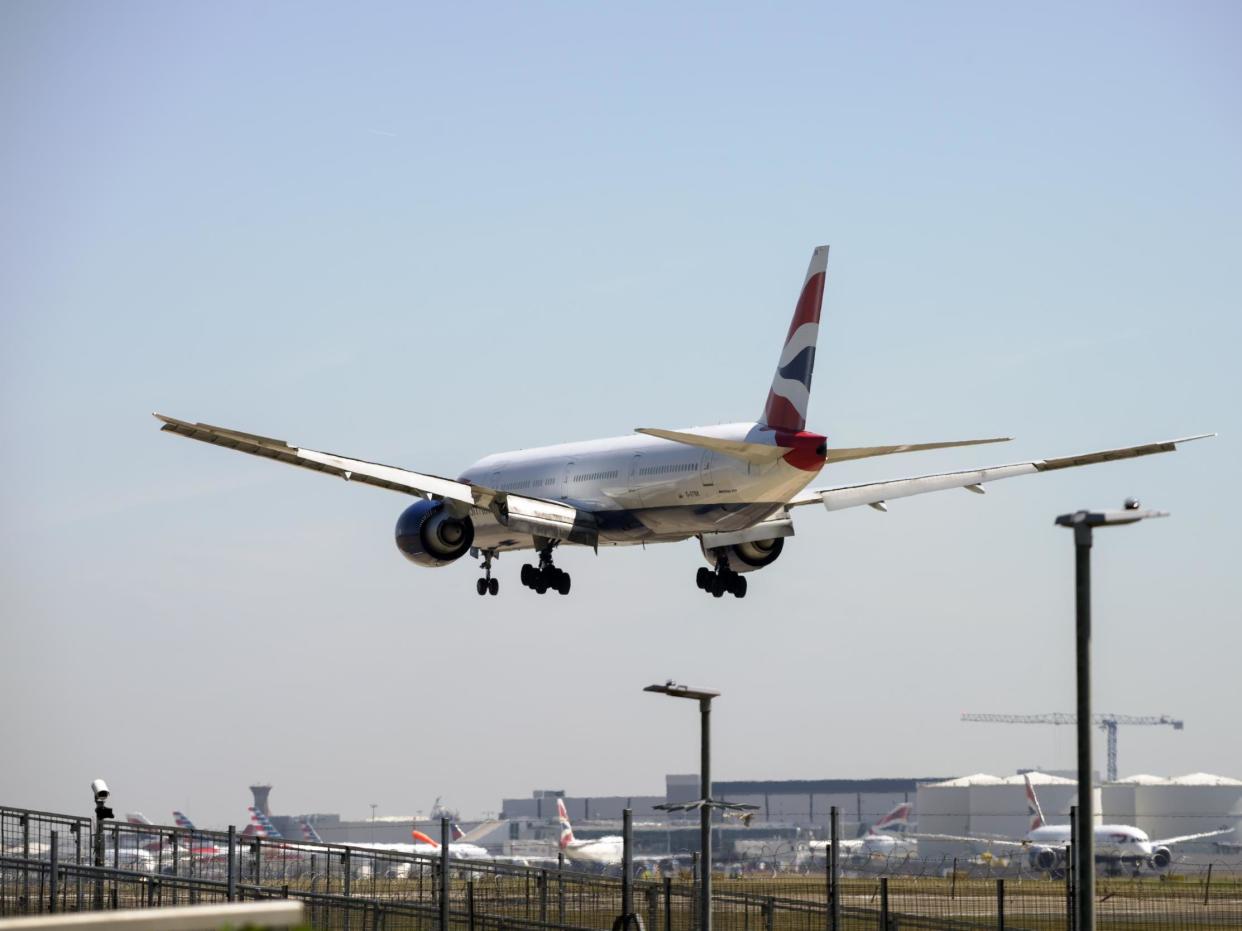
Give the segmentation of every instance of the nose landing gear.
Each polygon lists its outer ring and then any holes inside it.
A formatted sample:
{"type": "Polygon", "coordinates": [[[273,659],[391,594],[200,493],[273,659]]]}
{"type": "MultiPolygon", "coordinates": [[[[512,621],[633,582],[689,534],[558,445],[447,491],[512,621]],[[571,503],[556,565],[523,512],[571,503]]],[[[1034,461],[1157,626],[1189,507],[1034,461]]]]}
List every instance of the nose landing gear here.
{"type": "Polygon", "coordinates": [[[499,580],[492,577],[491,573],[492,561],[497,555],[495,550],[482,550],[483,559],[482,566],[484,573],[484,577],[477,580],[476,585],[477,594],[481,596],[488,595],[497,596],[499,589],[499,580]]]}
{"type": "Polygon", "coordinates": [[[729,568],[727,557],[721,556],[717,561],[715,573],[706,567],[699,568],[696,577],[696,586],[716,598],[720,598],[727,592],[737,598],[744,598],[748,589],[747,578],[729,568]]]}
{"type": "Polygon", "coordinates": [[[538,568],[526,563],[521,568],[521,583],[541,595],[552,589],[563,595],[567,595],[571,587],[571,579],[568,573],[554,566],[552,560],[552,551],[559,541],[546,541],[538,548],[539,562],[538,568]]]}

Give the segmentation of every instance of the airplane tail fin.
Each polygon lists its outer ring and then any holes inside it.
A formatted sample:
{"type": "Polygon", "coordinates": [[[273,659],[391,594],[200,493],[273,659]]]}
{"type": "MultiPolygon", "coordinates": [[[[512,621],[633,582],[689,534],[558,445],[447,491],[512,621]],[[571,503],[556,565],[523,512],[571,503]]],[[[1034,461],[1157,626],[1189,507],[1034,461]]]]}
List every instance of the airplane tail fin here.
{"type": "Polygon", "coordinates": [[[194,830],[195,826],[182,811],[174,810],[172,813],[174,817],[174,822],[177,827],[190,830],[194,830]]]}
{"type": "Polygon", "coordinates": [[[418,843],[428,845],[436,849],[440,848],[440,844],[429,836],[415,828],[411,833],[412,838],[418,843]]]}
{"type": "Polygon", "coordinates": [[[1044,817],[1036,795],[1034,787],[1030,779],[1029,773],[1024,775],[1028,813],[1031,819],[1028,831],[1033,831],[1041,827],[1045,824],[1044,817]]]}
{"type": "Polygon", "coordinates": [[[302,819],[301,826],[304,840],[317,843],[322,843],[323,841],[321,837],[311,823],[309,819],[302,819]]]}
{"type": "Polygon", "coordinates": [[[128,823],[136,825],[153,825],[153,822],[141,812],[131,812],[126,814],[126,819],[128,823]]]}
{"type": "Polygon", "coordinates": [[[563,800],[558,797],[557,802],[558,817],[560,821],[561,830],[559,845],[562,850],[575,841],[572,829],[563,800]]]}
{"type": "Polygon", "coordinates": [[[455,821],[453,821],[450,828],[451,834],[452,841],[458,841],[465,837],[465,833],[455,821]]]}
{"type": "Polygon", "coordinates": [[[762,416],[761,423],[774,429],[796,433],[805,429],[806,419],[826,275],[829,246],[823,245],[814,249],[762,416]]]}
{"type": "Polygon", "coordinates": [[[909,828],[909,818],[912,808],[911,803],[900,803],[873,825],[873,829],[877,831],[885,831],[904,830],[909,828]]]}
{"type": "Polygon", "coordinates": [[[250,813],[252,823],[256,826],[257,832],[263,837],[275,839],[283,839],[283,835],[274,825],[266,814],[251,805],[248,809],[250,813]]]}

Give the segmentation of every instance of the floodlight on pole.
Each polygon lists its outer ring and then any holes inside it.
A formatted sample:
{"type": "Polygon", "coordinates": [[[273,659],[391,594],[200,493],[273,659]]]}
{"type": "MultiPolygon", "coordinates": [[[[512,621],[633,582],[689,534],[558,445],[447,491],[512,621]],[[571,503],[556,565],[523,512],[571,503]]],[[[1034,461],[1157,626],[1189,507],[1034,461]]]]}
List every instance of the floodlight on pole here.
{"type": "Polygon", "coordinates": [[[1073,529],[1076,555],[1076,639],[1078,796],[1076,810],[1076,848],[1074,854],[1076,931],[1095,931],[1094,912],[1094,832],[1091,733],[1091,685],[1090,666],[1091,610],[1090,558],[1094,528],[1130,524],[1144,519],[1168,516],[1167,512],[1142,509],[1137,498],[1126,498],[1122,510],[1094,511],[1083,510],[1058,516],[1055,521],[1057,525],[1073,529]]]}
{"type": "Polygon", "coordinates": [[[645,687],[643,691],[663,694],[673,697],[697,700],[700,708],[701,729],[700,798],[692,802],[659,804],[654,808],[666,811],[686,811],[698,808],[700,812],[700,844],[699,931],[712,931],[711,899],[712,883],[712,845],[711,826],[712,808],[718,808],[739,811],[756,810],[757,806],[723,802],[711,799],[710,724],[711,701],[722,693],[714,690],[692,688],[669,680],[662,685],[658,684],[645,687]]]}

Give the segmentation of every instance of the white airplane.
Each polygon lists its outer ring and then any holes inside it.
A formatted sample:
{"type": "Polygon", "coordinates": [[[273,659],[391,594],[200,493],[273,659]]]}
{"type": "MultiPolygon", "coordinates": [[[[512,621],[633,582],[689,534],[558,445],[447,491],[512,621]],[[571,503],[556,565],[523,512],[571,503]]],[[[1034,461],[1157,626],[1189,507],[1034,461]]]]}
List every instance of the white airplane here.
{"type": "MultiPolygon", "coordinates": [[[[873,856],[889,856],[915,852],[917,844],[910,837],[889,832],[906,831],[909,827],[909,816],[913,806],[909,803],[901,803],[868,828],[862,837],[838,840],[839,853],[854,859],[869,859],[873,856]]],[[[832,845],[830,840],[812,840],[807,845],[812,854],[826,855],[832,845]]]]}
{"type": "Polygon", "coordinates": [[[559,841],[559,848],[569,860],[589,863],[604,866],[620,866],[623,859],[623,838],[618,835],[607,836],[595,839],[579,840],[574,837],[563,799],[557,798],[557,808],[561,831],[559,841]]]}
{"type": "MultiPolygon", "coordinates": [[[[1137,875],[1144,866],[1158,872],[1167,868],[1172,861],[1171,846],[1179,843],[1228,834],[1234,829],[1226,827],[1212,831],[1155,839],[1136,826],[1117,824],[1101,824],[1094,827],[1093,835],[1096,861],[1114,873],[1128,867],[1137,875]]],[[[1071,825],[1047,825],[1028,774],[1025,778],[1028,809],[1031,819],[1027,834],[1021,839],[992,838],[980,835],[966,835],[912,834],[916,838],[962,841],[1025,850],[1031,867],[1038,870],[1057,871],[1065,869],[1066,851],[1071,842],[1071,825]]]]}
{"type": "Polygon", "coordinates": [[[541,594],[551,589],[568,595],[571,577],[553,564],[553,549],[564,543],[588,546],[662,543],[697,538],[708,566],[697,570],[697,586],[715,596],[746,596],[746,574],[774,563],[794,530],[790,510],[817,503],[830,511],[865,505],[884,511],[892,499],[952,488],[983,493],[982,484],[1005,478],[1170,451],[1197,436],[1088,453],[902,479],[806,490],[825,465],[862,458],[1005,441],[998,438],[847,448],[832,446],[826,437],[805,429],[829,249],[822,245],[814,249],[762,415],[758,421],[674,430],[639,428],[634,435],[501,453],[483,458],[452,479],[289,445],[281,440],[156,414],[163,431],[421,498],[400,514],[395,531],[397,548],[412,562],[423,567],[444,567],[470,552],[482,556],[483,577],[475,584],[478,594],[497,594],[500,582],[492,576],[492,562],[501,552],[534,549],[538,563],[521,567],[521,583],[541,594]]]}

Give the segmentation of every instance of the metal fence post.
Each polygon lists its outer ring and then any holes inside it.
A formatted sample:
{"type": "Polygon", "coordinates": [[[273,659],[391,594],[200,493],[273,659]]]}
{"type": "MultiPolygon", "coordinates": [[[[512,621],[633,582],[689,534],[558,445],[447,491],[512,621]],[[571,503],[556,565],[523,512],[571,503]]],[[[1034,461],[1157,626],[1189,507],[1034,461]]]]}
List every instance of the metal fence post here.
{"type": "Polygon", "coordinates": [[[475,921],[474,878],[467,879],[467,919],[468,931],[475,931],[475,921]]]}
{"type": "Polygon", "coordinates": [[[996,881],[997,915],[997,931],[1005,931],[1005,917],[1004,913],[1005,901],[1005,883],[1003,878],[996,881]]]}
{"type": "Polygon", "coordinates": [[[830,845],[828,853],[827,873],[828,877],[828,907],[829,931],[839,931],[841,926],[840,921],[839,825],[839,810],[837,806],[832,806],[830,810],[830,845]]]}
{"type": "Polygon", "coordinates": [[[103,819],[97,816],[92,837],[94,850],[94,865],[97,871],[94,885],[93,900],[93,910],[102,910],[104,906],[104,887],[103,870],[105,866],[103,819]]]}
{"type": "MultiPolygon", "coordinates": [[[[347,899],[351,897],[351,886],[352,868],[350,850],[347,846],[342,854],[343,878],[343,891],[344,895],[347,899]]],[[[353,908],[347,906],[344,918],[344,931],[349,931],[350,927],[350,916],[353,908]]],[[[365,924],[365,911],[364,913],[364,926],[365,924]]]]}
{"type": "Polygon", "coordinates": [[[654,931],[658,927],[659,901],[659,888],[653,883],[646,887],[647,907],[648,916],[647,921],[647,927],[650,931],[654,931]]]}
{"type": "MultiPolygon", "coordinates": [[[[74,835],[75,853],[74,863],[76,867],[81,867],[82,863],[81,851],[81,823],[74,823],[71,829],[74,835]]],[[[75,869],[75,906],[80,913],[83,909],[82,869],[75,869]]]]}
{"type": "Polygon", "coordinates": [[[23,913],[29,913],[29,892],[30,834],[29,815],[23,814],[20,818],[22,836],[23,862],[22,873],[22,887],[21,900],[23,913]]]}
{"type": "Polygon", "coordinates": [[[234,825],[229,825],[227,832],[227,869],[226,898],[228,902],[236,901],[237,864],[236,829],[234,825]]]}
{"type": "Polygon", "coordinates": [[[50,861],[49,904],[48,909],[49,913],[56,913],[59,888],[59,868],[58,833],[55,829],[50,834],[50,849],[49,853],[50,861]]]}
{"type": "MultiPolygon", "coordinates": [[[[664,912],[664,931],[672,931],[672,876],[664,875],[663,880],[664,912]]],[[[654,931],[654,927],[650,931],[654,931]]]]}
{"type": "Polygon", "coordinates": [[[252,851],[252,881],[258,886],[261,882],[261,840],[256,838],[251,845],[252,851]]]}
{"type": "Polygon", "coordinates": [[[764,901],[762,906],[763,922],[764,931],[774,931],[775,920],[774,916],[775,910],[775,899],[771,896],[767,896],[764,901]]]}
{"type": "Polygon", "coordinates": [[[879,925],[880,931],[888,931],[889,927],[889,908],[888,885],[888,877],[880,877],[880,918],[879,925]]]}
{"type": "Polygon", "coordinates": [[[1212,875],[1213,864],[1209,862],[1206,878],[1204,893],[1204,899],[1203,904],[1206,905],[1209,903],[1209,898],[1212,875]]]}
{"type": "Polygon", "coordinates": [[[450,922],[449,895],[450,890],[449,881],[450,868],[449,864],[451,836],[450,827],[450,819],[446,817],[441,817],[441,853],[440,876],[440,931],[449,931],[450,922]]]}
{"type": "Polygon", "coordinates": [[[632,883],[633,865],[633,855],[632,812],[630,808],[625,808],[623,812],[622,841],[623,845],[622,854],[622,878],[621,890],[622,906],[621,927],[626,927],[630,921],[630,917],[633,913],[632,883]]]}
{"type": "Polygon", "coordinates": [[[558,852],[557,879],[557,884],[558,888],[557,895],[557,922],[560,926],[564,924],[565,901],[564,894],[563,872],[565,859],[563,852],[558,852]]]}
{"type": "Polygon", "coordinates": [[[540,923],[546,924],[548,917],[548,891],[549,877],[547,869],[541,869],[539,875],[538,883],[539,889],[539,919],[540,923]]]}
{"type": "Polygon", "coordinates": [[[955,895],[957,876],[957,857],[955,856],[952,863],[951,883],[950,892],[950,898],[954,899],[955,895]]]}

